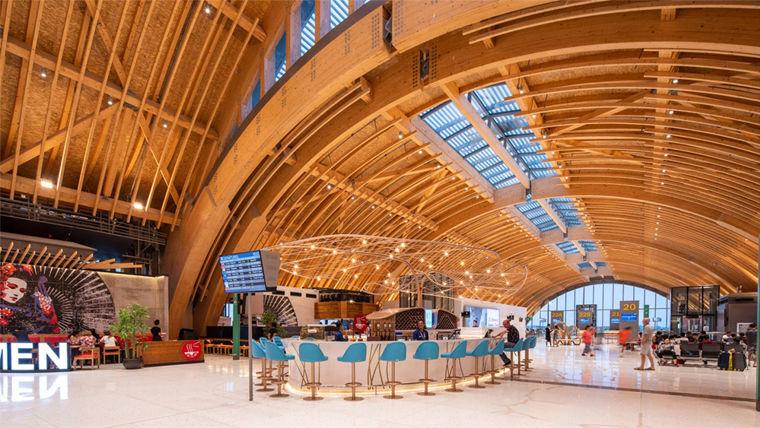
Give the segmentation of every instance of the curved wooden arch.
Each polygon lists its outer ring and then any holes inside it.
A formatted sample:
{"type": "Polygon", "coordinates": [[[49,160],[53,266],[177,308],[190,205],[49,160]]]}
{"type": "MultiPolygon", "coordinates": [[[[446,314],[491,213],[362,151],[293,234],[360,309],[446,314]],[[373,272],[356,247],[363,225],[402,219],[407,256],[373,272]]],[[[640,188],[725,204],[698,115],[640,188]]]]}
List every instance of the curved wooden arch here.
{"type": "MultiPolygon", "coordinates": [[[[289,95],[305,87],[309,77],[306,67],[296,65],[241,128],[234,142],[216,164],[181,228],[173,233],[165,256],[174,289],[171,313],[173,335],[189,301],[196,299],[196,327],[205,325],[223,300],[214,264],[217,254],[250,248],[290,237],[312,235],[336,230],[384,233],[399,236],[498,241],[498,251],[506,251],[514,243],[532,239],[524,228],[499,226],[486,238],[461,233],[471,224],[493,220],[499,210],[526,201],[526,192],[518,188],[493,191],[493,204],[473,190],[472,181],[459,179],[465,175],[418,133],[403,133],[399,154],[368,162],[391,144],[408,114],[421,111],[442,100],[441,86],[455,81],[460,88],[495,77],[500,67],[531,61],[542,62],[557,56],[571,57],[605,52],[647,49],[698,53],[697,61],[709,61],[709,56],[721,53],[737,57],[731,64],[756,64],[752,58],[760,57],[757,34],[743,25],[760,16],[753,10],[688,10],[672,24],[662,24],[657,13],[645,12],[623,21],[591,16],[564,21],[562,34],[552,34],[550,24],[497,36],[492,46],[470,45],[468,39],[453,31],[501,11],[491,5],[490,12],[480,6],[441,13],[435,23],[429,22],[432,5],[403,11],[425,19],[410,20],[392,42],[402,53],[393,56],[373,47],[371,38],[360,39],[369,49],[334,64],[343,71],[331,81],[321,80],[309,101],[291,108],[289,95]],[[407,72],[418,53],[411,47],[434,45],[438,51],[436,76],[422,88],[413,86],[407,72]],[[442,163],[446,172],[426,171],[412,177],[382,177],[400,168],[423,168],[442,163]],[[428,189],[440,190],[440,199],[427,204],[428,189]],[[374,184],[356,187],[358,175],[374,184]],[[342,153],[345,162],[335,166],[342,153]],[[703,32],[689,30],[701,25],[703,32]],[[288,116],[277,113],[290,108],[288,116]]],[[[716,187],[708,188],[721,199],[706,200],[702,193],[686,194],[675,190],[664,192],[651,189],[657,167],[648,168],[649,175],[595,177],[571,166],[559,168],[565,179],[534,180],[530,190],[533,200],[563,197],[643,202],[713,222],[730,241],[750,240],[756,245],[759,220],[750,216],[752,200],[716,187]],[[728,200],[735,211],[724,210],[728,200]]],[[[576,83],[572,90],[531,90],[518,100],[573,96],[582,100],[579,90],[607,93],[648,90],[679,90],[661,76],[624,80],[591,75],[589,84],[576,83]]],[[[672,122],[681,144],[693,137],[703,145],[713,144],[715,134],[695,125],[689,114],[707,114],[716,107],[702,104],[677,114],[642,116],[653,120],[653,130],[662,135],[672,122]]],[[[582,277],[537,243],[538,248],[526,253],[541,281],[534,281],[523,292],[531,294],[552,283],[577,281],[582,277]]],[[[690,98],[728,97],[728,103],[753,103],[756,97],[743,82],[708,77],[697,83],[727,85],[735,89],[695,87],[680,90],[690,98]]],[[[609,122],[635,137],[649,138],[647,123],[616,118],[607,121],[581,120],[578,128],[561,134],[597,145],[595,126],[609,122]]],[[[731,124],[724,135],[754,147],[754,128],[731,124]]],[[[574,110],[559,110],[565,117],[553,123],[549,111],[541,112],[549,137],[566,124],[574,110]]],[[[309,58],[319,64],[338,53],[340,38],[335,38],[309,58]]],[[[355,34],[372,27],[373,9],[344,29],[355,34]]],[[[634,275],[636,265],[616,256],[622,277],[634,275]]],[[[758,182],[737,175],[730,184],[746,183],[746,189],[754,189],[758,182]]],[[[645,266],[677,283],[673,273],[660,266],[645,266]]],[[[661,162],[663,149],[652,150],[644,162],[661,162]]],[[[712,120],[737,120],[723,112],[712,120]]],[[[577,111],[579,116],[599,108],[588,106],[577,111]]],[[[672,272],[689,274],[679,263],[672,272]]],[[[563,156],[552,162],[573,162],[563,156]]],[[[616,141],[618,131],[605,134],[616,141]]],[[[735,161],[750,167],[749,159],[735,161]]],[[[667,148],[669,141],[653,141],[667,148]]],[[[553,148],[550,137],[544,150],[553,148]]],[[[520,81],[540,76],[513,78],[520,81]]]]}

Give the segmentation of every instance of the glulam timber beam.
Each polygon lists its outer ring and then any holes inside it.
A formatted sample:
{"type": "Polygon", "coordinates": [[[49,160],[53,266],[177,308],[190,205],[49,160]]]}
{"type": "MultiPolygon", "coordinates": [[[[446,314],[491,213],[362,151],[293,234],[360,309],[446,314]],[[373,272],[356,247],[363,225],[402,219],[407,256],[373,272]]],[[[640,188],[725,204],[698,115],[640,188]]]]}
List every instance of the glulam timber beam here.
{"type": "MultiPolygon", "coordinates": [[[[239,12],[238,8],[228,1],[222,0],[207,0],[205,1],[215,8],[233,23],[237,20],[237,26],[241,27],[246,33],[252,32],[254,38],[261,42],[265,41],[267,36],[266,32],[260,24],[258,18],[252,19],[244,14],[238,19],[239,12]]],[[[241,7],[245,7],[245,3],[243,3],[241,7]]]]}
{"type": "MultiPolygon", "coordinates": [[[[7,45],[7,52],[45,68],[50,71],[57,72],[62,76],[95,90],[99,90],[104,78],[85,71],[80,79],[81,68],[73,64],[64,61],[60,62],[60,68],[57,69],[57,58],[38,49],[34,52],[28,44],[9,35],[7,45]]],[[[189,129],[202,136],[207,124],[197,121],[193,124],[191,119],[182,114],[178,115],[176,111],[170,108],[161,109],[159,104],[151,100],[146,100],[143,106],[143,110],[153,115],[159,115],[159,119],[170,121],[176,120],[176,124],[185,129],[189,129]]],[[[115,100],[120,100],[124,89],[115,83],[107,82],[104,92],[115,100]]],[[[128,92],[123,101],[132,106],[141,106],[141,98],[128,92]]],[[[213,140],[218,140],[218,133],[212,129],[208,133],[207,137],[213,140]]]]}

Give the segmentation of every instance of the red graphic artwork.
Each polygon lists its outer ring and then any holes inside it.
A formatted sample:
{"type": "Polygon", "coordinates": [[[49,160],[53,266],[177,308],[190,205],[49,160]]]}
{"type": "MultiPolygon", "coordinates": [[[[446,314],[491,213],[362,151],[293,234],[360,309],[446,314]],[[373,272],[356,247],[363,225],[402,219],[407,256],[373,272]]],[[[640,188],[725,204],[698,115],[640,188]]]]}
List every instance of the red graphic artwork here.
{"type": "Polygon", "coordinates": [[[188,341],[183,344],[181,352],[184,358],[188,361],[192,361],[196,360],[200,357],[201,353],[201,343],[198,341],[188,341]]]}

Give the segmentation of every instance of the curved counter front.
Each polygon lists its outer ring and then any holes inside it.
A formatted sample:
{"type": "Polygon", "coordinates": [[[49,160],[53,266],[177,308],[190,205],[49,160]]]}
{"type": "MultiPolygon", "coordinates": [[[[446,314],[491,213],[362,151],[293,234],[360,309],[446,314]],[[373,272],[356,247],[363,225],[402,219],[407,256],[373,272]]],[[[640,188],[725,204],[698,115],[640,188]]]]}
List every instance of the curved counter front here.
{"type": "MultiPolygon", "coordinates": [[[[324,354],[328,357],[327,361],[317,364],[315,372],[316,381],[322,384],[319,389],[320,393],[351,393],[345,384],[351,382],[351,364],[338,361],[337,357],[342,356],[348,347],[355,342],[309,341],[318,345],[324,354]]],[[[356,381],[363,385],[356,392],[382,393],[391,389],[384,386],[391,376],[390,363],[380,361],[379,357],[387,345],[394,342],[382,341],[364,342],[367,346],[367,361],[356,363],[356,381]]],[[[406,341],[406,360],[396,363],[396,380],[403,384],[397,391],[414,391],[423,389],[423,384],[418,380],[424,377],[424,361],[411,358],[422,341],[406,341]]],[[[284,340],[286,352],[296,356],[295,360],[289,362],[288,386],[292,391],[305,393],[308,391],[305,385],[310,382],[311,371],[310,364],[301,362],[297,351],[302,341],[296,339],[284,340]]],[[[429,361],[428,377],[436,381],[430,384],[431,389],[451,385],[445,381],[446,373],[451,371],[452,359],[440,358],[429,361]]],[[[462,384],[474,382],[475,357],[465,357],[454,361],[457,365],[456,370],[462,384]]],[[[436,340],[440,353],[450,352],[461,340],[436,340]]],[[[491,369],[490,356],[479,358],[479,371],[482,380],[491,375],[484,373],[491,369]]],[[[468,339],[467,350],[471,352],[483,339],[468,339]]],[[[497,356],[493,366],[502,373],[509,369],[502,369],[503,362],[497,356]]],[[[488,348],[494,345],[492,340],[488,348]]]]}

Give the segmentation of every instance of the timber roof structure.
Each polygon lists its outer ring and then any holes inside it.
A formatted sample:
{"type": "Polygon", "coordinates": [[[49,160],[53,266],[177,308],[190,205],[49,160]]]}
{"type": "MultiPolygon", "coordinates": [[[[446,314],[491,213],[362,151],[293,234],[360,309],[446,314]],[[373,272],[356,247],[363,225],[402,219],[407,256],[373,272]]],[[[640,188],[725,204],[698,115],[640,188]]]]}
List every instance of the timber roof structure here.
{"type": "MultiPolygon", "coordinates": [[[[220,0],[169,2],[155,0],[3,1],[0,6],[0,186],[4,197],[154,227],[170,234],[162,259],[172,287],[171,326],[178,329],[188,304],[193,304],[197,329],[214,322],[225,299],[216,257],[322,235],[351,234],[454,243],[495,250],[505,259],[528,267],[528,278],[521,291],[506,297],[468,287],[460,295],[527,306],[531,312],[557,291],[599,277],[642,283],[664,293],[674,286],[719,284],[724,292],[756,288],[760,201],[760,1],[675,0],[643,1],[442,0],[437,2],[337,0],[264,1],[220,0]]],[[[281,285],[301,287],[349,287],[284,274],[281,285]]],[[[378,281],[369,273],[353,289],[378,281]]]]}

